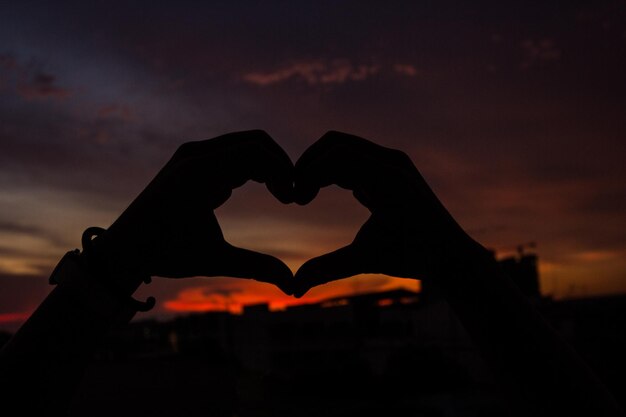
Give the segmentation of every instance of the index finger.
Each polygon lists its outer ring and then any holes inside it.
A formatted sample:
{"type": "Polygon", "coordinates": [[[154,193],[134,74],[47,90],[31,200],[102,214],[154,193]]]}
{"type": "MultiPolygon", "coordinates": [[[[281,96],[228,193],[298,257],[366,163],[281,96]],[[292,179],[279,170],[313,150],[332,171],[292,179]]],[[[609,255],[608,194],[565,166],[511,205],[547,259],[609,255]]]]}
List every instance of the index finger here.
{"type": "Polygon", "coordinates": [[[333,184],[353,191],[356,198],[367,207],[371,209],[375,206],[397,202],[410,180],[407,180],[406,169],[407,162],[412,165],[405,154],[399,151],[381,146],[365,139],[356,136],[338,132],[328,132],[307,150],[295,164],[294,177],[295,184],[294,191],[294,200],[299,204],[307,204],[316,196],[320,188],[333,184]]]}
{"type": "Polygon", "coordinates": [[[180,154],[184,161],[195,166],[197,172],[213,181],[219,180],[221,184],[231,189],[239,187],[249,180],[265,183],[269,191],[283,203],[293,203],[293,163],[284,150],[265,132],[261,130],[252,130],[232,133],[204,141],[186,143],[180,154]]]}

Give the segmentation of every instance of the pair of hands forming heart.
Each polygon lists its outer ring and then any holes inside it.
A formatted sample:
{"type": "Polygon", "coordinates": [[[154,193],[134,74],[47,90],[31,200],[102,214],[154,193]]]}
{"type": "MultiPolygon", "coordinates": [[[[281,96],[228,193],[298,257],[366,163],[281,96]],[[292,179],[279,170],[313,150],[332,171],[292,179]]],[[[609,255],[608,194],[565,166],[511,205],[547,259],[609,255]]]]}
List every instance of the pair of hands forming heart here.
{"type": "MultiPolygon", "coordinates": [[[[282,148],[264,131],[255,130],[227,134],[213,139],[183,144],[149,184],[97,242],[97,250],[104,254],[110,270],[135,270],[144,274],[176,278],[195,276],[227,276],[253,279],[274,284],[287,294],[300,297],[313,286],[362,273],[379,273],[406,278],[421,278],[434,276],[445,264],[445,258],[458,242],[469,238],[436,197],[406,154],[400,151],[383,147],[365,139],[339,132],[328,132],[308,149],[294,165],[282,148]],[[230,197],[233,190],[249,180],[265,183],[269,191],[282,203],[306,204],[313,200],[321,188],[333,184],[351,190],[358,201],[370,210],[371,215],[350,245],[308,261],[295,274],[280,260],[272,256],[233,246],[226,242],[213,211],[230,197]]],[[[113,282],[122,290],[132,294],[141,282],[127,280],[128,273],[126,279],[113,282]]]]}

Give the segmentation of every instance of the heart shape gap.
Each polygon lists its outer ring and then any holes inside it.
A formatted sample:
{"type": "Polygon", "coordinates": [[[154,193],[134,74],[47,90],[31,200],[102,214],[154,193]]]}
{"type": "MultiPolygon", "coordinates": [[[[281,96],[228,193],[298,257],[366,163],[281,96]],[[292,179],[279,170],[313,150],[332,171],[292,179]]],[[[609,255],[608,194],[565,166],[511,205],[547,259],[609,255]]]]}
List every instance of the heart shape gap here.
{"type": "Polygon", "coordinates": [[[294,274],[303,263],[312,258],[335,250],[351,243],[360,228],[369,216],[369,211],[353,198],[352,193],[334,185],[321,189],[317,197],[310,203],[304,206],[293,204],[286,205],[279,202],[269,193],[264,185],[249,181],[241,187],[234,190],[229,200],[215,210],[215,214],[221,227],[226,241],[233,245],[275,256],[285,262],[294,274]]]}

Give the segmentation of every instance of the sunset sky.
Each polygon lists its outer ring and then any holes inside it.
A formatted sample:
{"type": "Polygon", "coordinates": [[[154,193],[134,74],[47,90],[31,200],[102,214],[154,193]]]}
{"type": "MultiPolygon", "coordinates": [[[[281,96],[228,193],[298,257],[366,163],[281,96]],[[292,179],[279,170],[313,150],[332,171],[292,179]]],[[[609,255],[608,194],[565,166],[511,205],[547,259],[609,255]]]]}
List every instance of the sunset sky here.
{"type": "MultiPolygon", "coordinates": [[[[46,280],[63,253],[80,245],[80,233],[88,226],[108,227],[146,185],[182,142],[212,138],[227,132],[259,128],[268,132],[294,161],[327,130],[345,131],[406,152],[456,220],[477,240],[503,256],[520,244],[536,241],[543,294],[564,298],[626,292],[626,1],[469,2],[465,1],[392,2],[320,0],[284,2],[62,2],[0,2],[0,329],[15,329],[51,290],[46,280]]],[[[248,183],[216,212],[229,242],[281,257],[294,271],[307,259],[349,243],[369,213],[347,191],[331,186],[307,207],[279,204],[260,184],[248,183]]],[[[238,308],[241,304],[271,301],[273,308],[298,301],[267,284],[229,278],[195,278],[184,280],[159,279],[139,291],[138,296],[156,295],[157,307],[141,317],[163,317],[211,308],[238,308]]],[[[417,282],[370,275],[314,288],[299,303],[335,295],[396,287],[417,288],[417,282]]]]}

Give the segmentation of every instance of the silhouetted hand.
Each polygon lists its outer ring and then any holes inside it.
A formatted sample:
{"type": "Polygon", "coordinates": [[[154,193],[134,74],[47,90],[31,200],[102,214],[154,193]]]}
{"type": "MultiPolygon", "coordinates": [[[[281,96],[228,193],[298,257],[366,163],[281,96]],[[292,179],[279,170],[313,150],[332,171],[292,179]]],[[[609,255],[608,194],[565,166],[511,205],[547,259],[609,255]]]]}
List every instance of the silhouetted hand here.
{"type": "MultiPolygon", "coordinates": [[[[177,278],[195,276],[224,276],[250,278],[274,284],[286,293],[291,294],[292,271],[281,261],[271,256],[232,246],[225,240],[213,211],[230,197],[233,189],[239,187],[249,180],[265,183],[269,191],[283,203],[292,203],[292,187],[293,164],[285,152],[264,131],[254,130],[227,134],[213,139],[183,144],[159,173],[96,243],[96,250],[106,258],[112,269],[135,270],[152,275],[177,278]]],[[[120,282],[119,285],[133,290],[131,283],[120,282]]]]}
{"type": "Polygon", "coordinates": [[[355,198],[371,211],[371,216],[362,227],[351,244],[335,251],[307,261],[295,274],[294,295],[300,297],[312,287],[339,279],[363,273],[380,273],[398,277],[417,278],[432,277],[445,268],[447,254],[460,242],[470,239],[443,206],[422,177],[408,156],[400,151],[383,147],[362,138],[338,132],[329,132],[309,148],[295,164],[295,179],[294,198],[297,203],[303,205],[314,199],[321,187],[333,184],[353,191],[355,198]]]}

